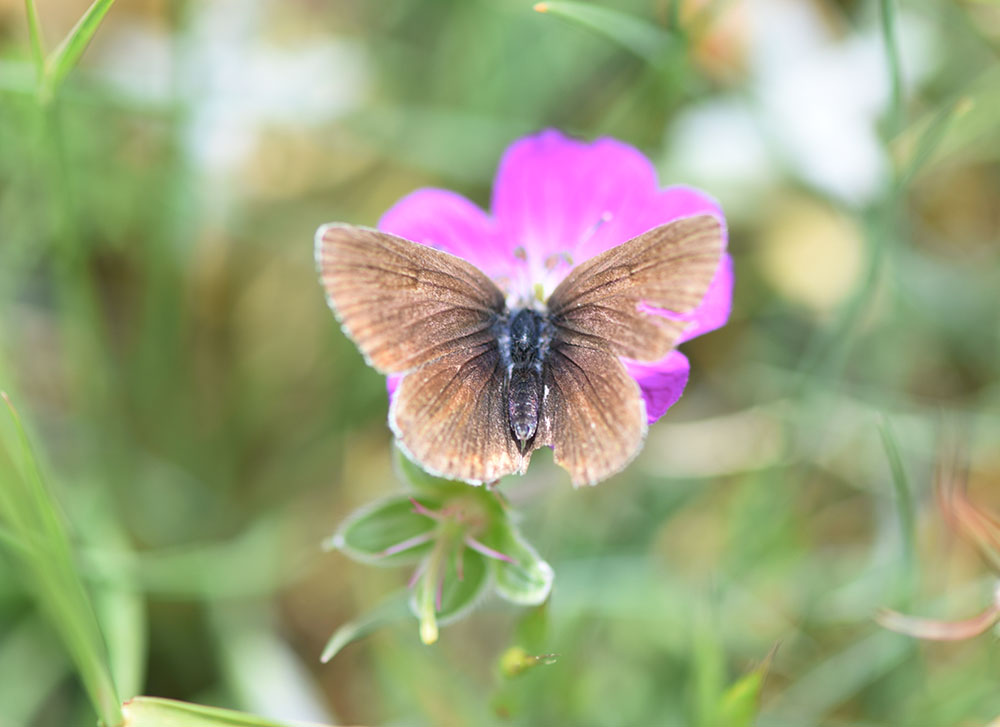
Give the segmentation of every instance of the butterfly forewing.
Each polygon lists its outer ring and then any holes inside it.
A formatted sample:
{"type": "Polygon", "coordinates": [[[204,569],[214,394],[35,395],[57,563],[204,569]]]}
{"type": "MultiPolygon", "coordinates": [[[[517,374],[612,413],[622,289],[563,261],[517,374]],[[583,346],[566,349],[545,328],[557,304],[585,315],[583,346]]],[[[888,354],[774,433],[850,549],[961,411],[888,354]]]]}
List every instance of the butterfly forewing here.
{"type": "Polygon", "coordinates": [[[721,225],[715,217],[703,215],[683,219],[658,227],[586,261],[571,271],[549,297],[548,306],[557,335],[567,342],[603,348],[616,355],[639,361],[659,360],[668,353],[687,325],[686,321],[644,311],[642,305],[678,314],[690,313],[701,302],[718,267],[723,247],[721,225]]]}
{"type": "Polygon", "coordinates": [[[382,373],[403,373],[455,351],[465,351],[494,339],[491,327],[504,309],[504,297],[498,287],[474,266],[459,258],[373,229],[336,224],[323,226],[317,233],[316,254],[320,275],[331,305],[347,332],[372,364],[382,373]]]}
{"type": "Polygon", "coordinates": [[[390,423],[406,454],[434,474],[475,483],[494,481],[505,475],[522,470],[527,464],[510,434],[507,417],[503,367],[496,341],[479,345],[466,352],[454,353],[430,363],[407,375],[397,389],[390,414],[390,423]]]}
{"type": "Polygon", "coordinates": [[[617,357],[601,349],[556,342],[551,349],[545,379],[546,392],[543,417],[535,445],[552,445],[555,461],[569,472],[575,486],[595,483],[623,469],[639,451],[646,432],[645,407],[637,385],[617,357]]]}

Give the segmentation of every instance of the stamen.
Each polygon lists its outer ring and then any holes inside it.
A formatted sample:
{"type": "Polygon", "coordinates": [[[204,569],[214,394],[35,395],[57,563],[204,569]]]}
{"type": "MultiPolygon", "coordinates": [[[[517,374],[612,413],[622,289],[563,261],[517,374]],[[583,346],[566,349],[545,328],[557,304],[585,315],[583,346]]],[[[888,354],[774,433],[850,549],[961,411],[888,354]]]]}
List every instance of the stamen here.
{"type": "Polygon", "coordinates": [[[604,211],[595,223],[587,229],[581,237],[577,244],[579,245],[586,242],[595,235],[603,225],[613,219],[613,214],[609,211],[604,211]]]}
{"type": "Polygon", "coordinates": [[[544,265],[547,271],[551,272],[557,268],[561,264],[566,264],[572,267],[573,261],[571,254],[567,251],[564,251],[550,255],[545,261],[544,265]]]}
{"type": "Polygon", "coordinates": [[[435,610],[440,613],[442,606],[442,602],[444,578],[443,572],[437,582],[435,594],[435,610]]]}
{"type": "Polygon", "coordinates": [[[416,568],[410,578],[407,584],[407,588],[413,588],[423,574],[426,569],[427,560],[423,560],[416,568]]]}
{"type": "Polygon", "coordinates": [[[430,541],[434,534],[432,530],[428,532],[414,536],[387,548],[376,554],[376,557],[386,557],[403,551],[430,541]]]}
{"type": "Polygon", "coordinates": [[[513,564],[517,564],[514,559],[487,546],[471,536],[466,535],[464,541],[468,546],[485,556],[491,558],[513,564]]]}
{"type": "Polygon", "coordinates": [[[441,521],[447,519],[441,514],[433,511],[427,508],[412,497],[408,498],[413,506],[413,511],[420,514],[437,521],[441,521]]]}
{"type": "Polygon", "coordinates": [[[526,249],[522,246],[517,246],[513,251],[514,257],[522,261],[527,260],[527,256],[526,249]]]}

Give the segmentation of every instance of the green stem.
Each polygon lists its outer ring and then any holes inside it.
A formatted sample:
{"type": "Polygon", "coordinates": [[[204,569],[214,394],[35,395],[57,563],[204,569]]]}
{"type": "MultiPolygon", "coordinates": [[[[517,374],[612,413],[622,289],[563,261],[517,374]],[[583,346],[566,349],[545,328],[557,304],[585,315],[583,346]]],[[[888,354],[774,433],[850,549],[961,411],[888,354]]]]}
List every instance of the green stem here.
{"type": "Polygon", "coordinates": [[[902,74],[900,56],[896,37],[895,10],[892,0],[880,0],[880,10],[881,28],[889,75],[891,92],[889,116],[889,132],[890,138],[894,138],[902,132],[903,112],[903,101],[902,74]]]}
{"type": "Polygon", "coordinates": [[[436,617],[436,595],[437,585],[443,575],[446,564],[447,551],[445,545],[445,538],[439,538],[428,558],[426,567],[420,581],[418,595],[418,610],[420,622],[420,637],[423,643],[429,645],[437,641],[439,632],[436,617]]]}

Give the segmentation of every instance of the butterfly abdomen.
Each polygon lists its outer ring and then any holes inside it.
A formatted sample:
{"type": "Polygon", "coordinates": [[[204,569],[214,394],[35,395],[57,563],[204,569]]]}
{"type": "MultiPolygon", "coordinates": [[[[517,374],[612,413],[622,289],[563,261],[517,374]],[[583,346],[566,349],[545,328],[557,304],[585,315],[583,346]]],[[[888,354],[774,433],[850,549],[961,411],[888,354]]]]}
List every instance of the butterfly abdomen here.
{"type": "Polygon", "coordinates": [[[507,319],[504,334],[499,337],[502,357],[507,366],[507,393],[508,415],[511,432],[523,450],[534,437],[537,431],[543,393],[542,368],[547,350],[547,324],[544,314],[532,309],[519,309],[512,312],[507,319]]]}

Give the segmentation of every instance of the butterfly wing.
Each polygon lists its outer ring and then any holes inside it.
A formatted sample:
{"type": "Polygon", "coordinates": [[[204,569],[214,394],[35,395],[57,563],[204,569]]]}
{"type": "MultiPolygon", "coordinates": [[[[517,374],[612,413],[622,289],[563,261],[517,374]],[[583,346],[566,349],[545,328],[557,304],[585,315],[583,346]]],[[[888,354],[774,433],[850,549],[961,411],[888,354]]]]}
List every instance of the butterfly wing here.
{"type": "Polygon", "coordinates": [[[504,309],[504,296],[494,283],[474,266],[460,258],[374,229],[332,223],[319,228],[316,239],[317,266],[331,306],[346,331],[374,368],[385,374],[405,373],[454,351],[468,349],[495,339],[491,328],[504,309]]]}
{"type": "Polygon", "coordinates": [[[553,446],[555,461],[569,472],[574,486],[596,483],[622,470],[639,451],[647,429],[645,405],[636,383],[616,356],[602,349],[555,341],[551,347],[545,371],[545,393],[540,424],[535,444],[553,446]]]}
{"type": "Polygon", "coordinates": [[[665,357],[689,322],[675,317],[668,317],[644,310],[643,306],[682,315],[693,311],[702,300],[718,267],[723,249],[722,230],[718,220],[711,215],[687,217],[658,227],[586,261],[572,270],[554,291],[548,301],[551,320],[559,337],[565,341],[604,348],[615,355],[639,361],[655,361],[665,357]]]}
{"type": "Polygon", "coordinates": [[[476,484],[494,481],[505,475],[525,470],[528,459],[522,456],[509,432],[504,383],[504,370],[497,345],[494,341],[442,357],[405,376],[396,391],[390,412],[390,423],[405,453],[433,474],[476,484]]]}
{"type": "Polygon", "coordinates": [[[384,374],[405,374],[397,389],[390,413],[390,424],[403,450],[422,467],[441,476],[481,483],[521,469],[523,460],[506,430],[506,413],[503,397],[503,373],[494,325],[505,310],[504,296],[494,283],[474,266],[455,256],[370,228],[333,224],[319,228],[316,238],[316,261],[332,310],[371,365],[384,374]]]}
{"type": "Polygon", "coordinates": [[[722,255],[721,225],[713,216],[696,216],[658,227],[577,266],[549,297],[548,305],[553,334],[547,370],[542,422],[537,443],[552,446],[556,462],[568,470],[575,485],[592,484],[623,469],[639,451],[646,432],[646,409],[638,387],[618,357],[654,362],[667,355],[688,322],[644,310],[644,305],[683,315],[693,310],[703,299],[722,255]]]}

